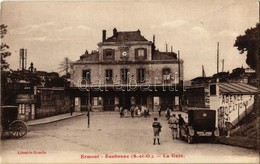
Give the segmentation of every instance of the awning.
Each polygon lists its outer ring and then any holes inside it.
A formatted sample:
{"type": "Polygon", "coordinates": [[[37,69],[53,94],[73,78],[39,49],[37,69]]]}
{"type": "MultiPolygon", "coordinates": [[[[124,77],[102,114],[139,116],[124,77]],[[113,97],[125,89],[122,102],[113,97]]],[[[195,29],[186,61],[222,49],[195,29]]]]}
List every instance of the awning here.
{"type": "Polygon", "coordinates": [[[229,94],[256,94],[257,92],[257,88],[253,86],[243,83],[219,83],[219,87],[220,93],[229,94]]]}

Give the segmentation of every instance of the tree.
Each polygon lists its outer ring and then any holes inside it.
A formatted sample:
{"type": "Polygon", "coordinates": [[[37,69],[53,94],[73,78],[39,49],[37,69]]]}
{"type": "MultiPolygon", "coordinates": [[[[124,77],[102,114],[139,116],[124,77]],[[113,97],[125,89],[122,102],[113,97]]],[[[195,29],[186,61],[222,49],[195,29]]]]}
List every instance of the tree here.
{"type": "Polygon", "coordinates": [[[69,75],[69,72],[71,68],[71,60],[67,57],[63,58],[65,59],[58,65],[60,66],[59,69],[61,73],[65,73],[65,75],[69,75]]]}
{"type": "MultiPolygon", "coordinates": [[[[7,62],[5,58],[11,55],[12,54],[8,51],[9,47],[9,46],[2,42],[1,45],[1,70],[5,70],[9,68],[9,64],[7,62]]],[[[7,25],[1,24],[0,27],[0,34],[1,40],[3,39],[5,34],[7,34],[7,25]]]]}
{"type": "Polygon", "coordinates": [[[251,28],[246,30],[244,35],[241,35],[237,37],[234,45],[240,52],[242,55],[246,50],[247,54],[247,57],[246,62],[250,67],[251,68],[256,70],[256,65],[257,60],[255,60],[257,55],[259,55],[259,50],[260,38],[259,34],[260,30],[260,23],[259,23],[255,26],[257,27],[251,28]]]}
{"type": "MultiPolygon", "coordinates": [[[[260,23],[258,23],[255,28],[251,28],[246,30],[244,35],[241,36],[241,35],[237,37],[237,38],[234,45],[240,52],[242,55],[246,50],[247,52],[247,56],[246,63],[253,69],[255,69],[256,73],[256,77],[258,92],[257,91],[254,107],[256,109],[257,115],[258,119],[257,117],[258,126],[259,127],[260,121],[260,90],[259,92],[260,86],[260,23]]],[[[258,139],[260,138],[260,127],[259,129],[258,127],[257,133],[258,139]]],[[[258,142],[258,149],[260,152],[260,147],[258,142]]]]}

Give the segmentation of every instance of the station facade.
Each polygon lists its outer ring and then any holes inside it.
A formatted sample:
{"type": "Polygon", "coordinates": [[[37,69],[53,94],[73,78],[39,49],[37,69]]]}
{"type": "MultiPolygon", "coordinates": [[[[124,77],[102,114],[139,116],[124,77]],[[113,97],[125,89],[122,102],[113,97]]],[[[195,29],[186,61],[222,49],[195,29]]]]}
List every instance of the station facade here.
{"type": "Polygon", "coordinates": [[[102,30],[102,42],[98,43],[98,50],[90,53],[86,51],[85,54],[81,55],[79,60],[72,63],[71,80],[70,92],[73,100],[75,111],[82,111],[86,110],[91,106],[92,111],[112,111],[117,110],[119,106],[129,109],[131,105],[139,106],[144,105],[153,111],[159,107],[163,110],[167,108],[178,108],[182,94],[182,90],[183,74],[183,60],[179,59],[177,54],[175,52],[169,51],[162,52],[155,48],[155,36],[153,36],[153,41],[149,41],[141,35],[141,31],[118,31],[114,27],[112,37],[106,37],[106,31],[102,30]]]}

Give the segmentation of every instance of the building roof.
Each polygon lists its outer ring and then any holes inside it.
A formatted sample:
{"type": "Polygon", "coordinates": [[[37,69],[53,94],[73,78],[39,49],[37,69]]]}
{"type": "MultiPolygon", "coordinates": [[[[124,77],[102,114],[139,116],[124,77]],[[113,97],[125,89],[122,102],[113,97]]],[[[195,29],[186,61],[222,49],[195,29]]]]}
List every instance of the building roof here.
{"type": "Polygon", "coordinates": [[[191,85],[204,84],[208,84],[212,79],[212,77],[197,77],[191,80],[191,85]]]}
{"type": "Polygon", "coordinates": [[[98,61],[99,59],[99,53],[96,51],[91,52],[90,54],[88,53],[86,53],[80,56],[80,60],[87,61],[98,61]]]}
{"type": "Polygon", "coordinates": [[[153,60],[168,60],[177,59],[177,54],[174,52],[160,52],[159,50],[155,50],[153,56],[153,60]]]}
{"type": "Polygon", "coordinates": [[[113,35],[113,36],[110,37],[104,40],[104,42],[121,42],[138,41],[149,41],[143,37],[145,36],[142,36],[140,30],[136,30],[138,31],[121,31],[119,32],[115,31],[113,35]]]}
{"type": "Polygon", "coordinates": [[[219,88],[221,93],[225,93],[242,94],[250,94],[248,93],[252,94],[257,93],[257,88],[247,84],[243,83],[219,83],[219,88]]]}

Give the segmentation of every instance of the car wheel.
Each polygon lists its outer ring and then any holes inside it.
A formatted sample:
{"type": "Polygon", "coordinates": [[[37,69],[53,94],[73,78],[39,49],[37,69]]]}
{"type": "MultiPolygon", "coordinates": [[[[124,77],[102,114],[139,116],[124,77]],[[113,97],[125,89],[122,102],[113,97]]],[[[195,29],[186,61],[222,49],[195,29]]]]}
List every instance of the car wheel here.
{"type": "Polygon", "coordinates": [[[189,135],[187,137],[187,141],[189,144],[193,143],[193,137],[189,135]]]}
{"type": "Polygon", "coordinates": [[[210,143],[215,144],[217,143],[217,137],[213,136],[210,140],[210,143]]]}

